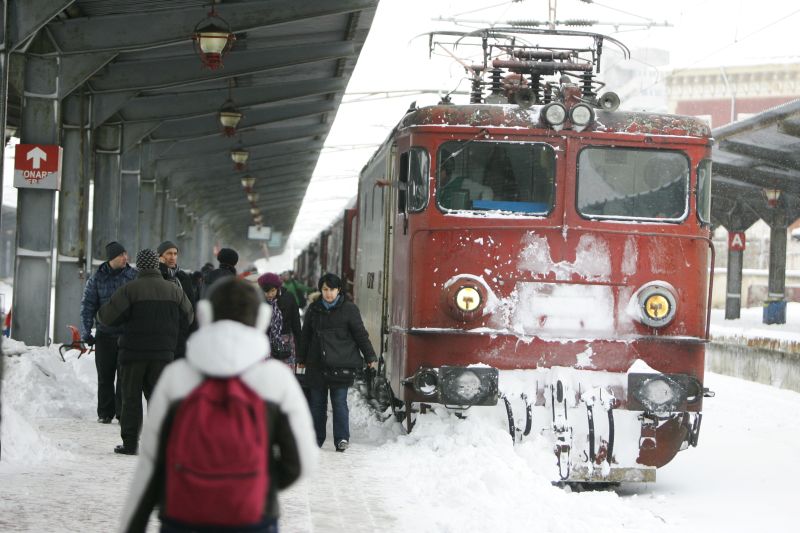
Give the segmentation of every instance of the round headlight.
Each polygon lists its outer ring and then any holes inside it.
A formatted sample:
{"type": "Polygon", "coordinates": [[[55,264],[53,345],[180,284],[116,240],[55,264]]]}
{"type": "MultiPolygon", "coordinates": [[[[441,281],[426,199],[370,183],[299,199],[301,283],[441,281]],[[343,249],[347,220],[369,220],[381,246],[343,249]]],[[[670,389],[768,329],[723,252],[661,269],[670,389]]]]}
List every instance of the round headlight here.
{"type": "Polygon", "coordinates": [[[553,102],[545,106],[543,110],[543,114],[546,122],[552,126],[556,126],[562,124],[566,120],[567,114],[566,108],[562,104],[553,102]]]}
{"type": "Polygon", "coordinates": [[[675,397],[675,393],[669,383],[661,379],[652,379],[643,385],[641,391],[642,397],[647,400],[653,405],[662,405],[671,403],[675,397]]]}
{"type": "Polygon", "coordinates": [[[665,326],[671,322],[676,314],[676,300],[673,292],[664,286],[658,284],[654,284],[643,288],[638,295],[639,314],[641,322],[650,327],[660,327],[665,326]]]}
{"type": "Polygon", "coordinates": [[[413,383],[415,389],[421,394],[428,396],[435,394],[438,386],[438,377],[435,371],[431,369],[422,369],[415,375],[413,383]]]}
{"type": "Polygon", "coordinates": [[[570,114],[570,119],[574,126],[584,126],[593,120],[593,111],[587,104],[578,104],[571,109],[570,114]]]}
{"type": "Polygon", "coordinates": [[[662,320],[669,314],[671,306],[669,300],[662,294],[652,294],[645,299],[644,304],[644,312],[651,320],[662,320]]]}
{"type": "Polygon", "coordinates": [[[456,379],[456,393],[462,398],[466,400],[471,400],[481,392],[481,382],[479,377],[473,372],[469,371],[465,371],[456,379]]]}
{"type": "Polygon", "coordinates": [[[481,296],[478,290],[473,287],[468,287],[463,287],[458,290],[455,297],[455,301],[457,306],[461,311],[468,312],[475,310],[481,305],[481,296]]]}

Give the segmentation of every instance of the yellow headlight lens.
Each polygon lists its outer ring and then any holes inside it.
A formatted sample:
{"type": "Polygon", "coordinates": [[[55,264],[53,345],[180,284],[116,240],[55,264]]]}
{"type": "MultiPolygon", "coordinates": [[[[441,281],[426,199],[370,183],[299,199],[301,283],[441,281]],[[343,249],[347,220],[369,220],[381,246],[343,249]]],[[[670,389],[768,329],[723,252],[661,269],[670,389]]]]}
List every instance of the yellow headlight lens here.
{"type": "Polygon", "coordinates": [[[658,294],[654,294],[647,297],[644,303],[644,310],[648,317],[655,320],[661,320],[669,314],[670,310],[670,302],[664,295],[658,294]]]}
{"type": "Polygon", "coordinates": [[[481,302],[481,297],[479,291],[472,287],[463,287],[458,290],[455,298],[456,304],[459,309],[466,312],[472,311],[479,307],[481,302]]]}

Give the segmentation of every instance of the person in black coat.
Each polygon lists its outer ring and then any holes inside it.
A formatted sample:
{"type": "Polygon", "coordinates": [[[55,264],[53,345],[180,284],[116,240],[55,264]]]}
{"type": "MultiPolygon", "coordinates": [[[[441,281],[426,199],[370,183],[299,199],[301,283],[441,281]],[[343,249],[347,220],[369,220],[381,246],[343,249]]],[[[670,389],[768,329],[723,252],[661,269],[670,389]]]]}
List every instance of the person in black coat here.
{"type": "Polygon", "coordinates": [[[353,383],[356,370],[363,367],[365,361],[370,368],[377,368],[377,358],[362,320],[358,307],[341,293],[342,281],[338,276],[329,273],[322,276],[318,282],[321,298],[309,306],[305,316],[299,345],[298,366],[306,368],[305,383],[309,390],[309,402],[318,445],[322,446],[326,440],[327,398],[330,394],[333,416],[334,445],[337,451],[342,452],[349,446],[349,410],[347,404],[347,390],[353,383]]]}
{"type": "Polygon", "coordinates": [[[217,253],[217,258],[220,267],[207,273],[205,280],[205,290],[208,291],[213,283],[224,277],[230,276],[234,276],[238,273],[235,268],[239,258],[237,252],[230,248],[223,248],[217,253]]]}
{"type": "Polygon", "coordinates": [[[137,453],[139,435],[142,423],[142,393],[148,401],[162,370],[173,360],[180,330],[194,320],[193,308],[182,289],[177,284],[164,280],[158,269],[158,257],[155,250],[143,249],[137,255],[136,262],[139,272],[137,279],[117,289],[108,302],[101,306],[97,314],[97,322],[106,326],[123,326],[123,331],[119,341],[119,370],[122,389],[122,407],[120,417],[122,444],[114,448],[115,453],[132,455],[137,453]]]}
{"type": "MultiPolygon", "coordinates": [[[[159,258],[159,269],[164,279],[178,284],[182,289],[192,306],[193,310],[196,308],[197,296],[191,276],[178,267],[178,259],[179,251],[177,245],[170,241],[164,241],[158,246],[157,251],[159,258]]],[[[190,334],[197,329],[197,325],[193,322],[187,326],[182,327],[179,335],[178,342],[175,352],[176,359],[185,357],[186,342],[190,334]]]]}

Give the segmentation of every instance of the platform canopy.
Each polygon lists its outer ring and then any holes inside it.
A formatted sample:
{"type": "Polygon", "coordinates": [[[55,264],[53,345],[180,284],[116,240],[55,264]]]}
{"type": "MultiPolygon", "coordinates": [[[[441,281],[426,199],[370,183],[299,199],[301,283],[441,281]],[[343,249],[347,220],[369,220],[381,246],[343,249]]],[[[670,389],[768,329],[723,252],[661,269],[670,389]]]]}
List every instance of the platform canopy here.
{"type": "Polygon", "coordinates": [[[744,120],[732,123],[713,130],[713,136],[716,142],[713,150],[712,221],[731,230],[744,230],[761,218],[771,226],[776,214],[780,214],[782,220],[789,224],[800,218],[800,100],[795,100],[744,120]]]}
{"type": "MultiPolygon", "coordinates": [[[[91,128],[113,123],[123,125],[122,151],[142,149],[142,176],[154,177],[162,189],[196,215],[206,215],[215,231],[229,243],[245,245],[248,225],[253,223],[250,204],[240,180],[247,175],[255,178],[252,192],[259,194],[255,203],[262,215],[264,224],[285,235],[270,252],[279,254],[293,226],[322,147],[373,20],[378,0],[6,0],[7,20],[6,48],[26,56],[59,56],[59,100],[80,92],[91,96],[91,128]],[[231,49],[223,56],[221,68],[211,69],[202,64],[193,35],[210,22],[235,35],[231,49]],[[243,115],[233,137],[223,136],[219,113],[228,100],[243,115]],[[244,170],[235,170],[231,150],[247,151],[249,157],[244,170]],[[219,19],[208,17],[212,5],[219,19]]],[[[12,54],[8,109],[8,127],[20,129],[22,82],[15,78],[12,54]]]]}

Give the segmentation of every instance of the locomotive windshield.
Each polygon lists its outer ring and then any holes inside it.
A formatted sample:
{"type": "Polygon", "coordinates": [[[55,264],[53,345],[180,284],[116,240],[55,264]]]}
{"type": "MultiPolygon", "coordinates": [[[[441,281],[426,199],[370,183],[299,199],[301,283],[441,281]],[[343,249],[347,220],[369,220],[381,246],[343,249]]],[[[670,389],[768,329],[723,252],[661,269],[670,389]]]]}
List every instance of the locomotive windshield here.
{"type": "Polygon", "coordinates": [[[682,153],[673,151],[591,147],[580,151],[578,163],[578,210],[583,216],[617,218],[633,218],[678,220],[686,216],[690,170],[688,158],[682,153]]]}
{"type": "Polygon", "coordinates": [[[535,214],[547,214],[552,208],[555,171],[555,153],[551,145],[540,143],[518,143],[455,141],[445,143],[440,147],[438,155],[438,169],[437,194],[439,206],[451,210],[496,211],[535,214]]]}

